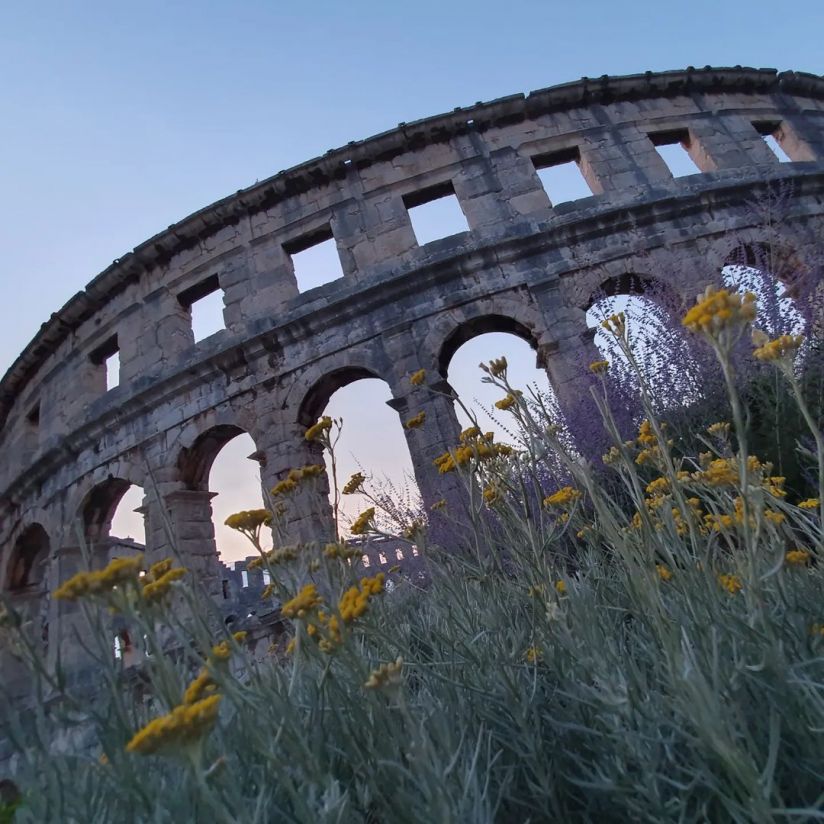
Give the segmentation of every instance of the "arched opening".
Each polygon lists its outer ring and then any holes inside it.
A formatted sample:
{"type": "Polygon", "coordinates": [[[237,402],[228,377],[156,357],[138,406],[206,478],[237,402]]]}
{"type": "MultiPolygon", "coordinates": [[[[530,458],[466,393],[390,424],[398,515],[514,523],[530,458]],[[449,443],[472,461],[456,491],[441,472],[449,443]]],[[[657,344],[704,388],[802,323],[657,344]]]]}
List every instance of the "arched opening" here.
{"type": "Polygon", "coordinates": [[[725,287],[737,291],[755,293],[757,300],[757,313],[755,325],[771,337],[776,337],[785,334],[801,334],[806,331],[808,324],[804,305],[808,297],[807,268],[794,256],[787,251],[777,250],[769,244],[760,243],[741,246],[728,256],[722,269],[722,280],[725,287]]]}
{"type": "Polygon", "coordinates": [[[594,332],[593,341],[602,358],[610,364],[609,383],[628,397],[638,396],[639,377],[636,368],[650,389],[655,403],[663,409],[698,396],[701,369],[692,344],[682,329],[683,301],[661,282],[634,274],[626,274],[603,282],[591,296],[586,307],[586,324],[594,332]],[[602,326],[603,321],[618,313],[624,313],[628,344],[634,364],[622,349],[614,335],[602,326]]]}
{"type": "Polygon", "coordinates": [[[532,331],[519,322],[504,316],[490,315],[462,324],[446,340],[441,350],[439,363],[441,372],[462,403],[455,404],[457,418],[463,428],[472,425],[471,419],[463,407],[467,407],[484,431],[492,431],[499,442],[516,443],[519,438],[511,416],[495,407],[495,403],[503,397],[500,389],[482,381],[484,375],[478,365],[503,356],[507,361],[507,379],[513,387],[524,392],[528,398],[531,392],[542,398],[553,416],[560,422],[554,391],[544,368],[539,364],[536,356],[537,344],[532,331]]]}
{"type": "Polygon", "coordinates": [[[131,548],[139,548],[145,545],[145,515],[140,509],[143,503],[144,492],[142,488],[124,479],[111,477],[95,486],[87,495],[80,509],[84,538],[90,549],[101,548],[108,550],[120,545],[131,548]]]}
{"type": "MultiPolygon", "coordinates": [[[[343,421],[336,449],[336,477],[338,489],[342,490],[348,479],[357,472],[362,472],[368,479],[366,486],[380,502],[378,517],[408,523],[420,507],[420,498],[409,451],[398,414],[388,403],[393,398],[389,386],[373,373],[361,367],[337,370],[325,376],[308,393],[301,408],[299,423],[307,428],[324,415],[343,421]],[[390,510],[381,515],[380,508],[390,510]]],[[[349,527],[358,514],[374,504],[360,493],[339,496],[340,524],[343,536],[349,535],[349,527]]],[[[330,504],[334,506],[335,494],[330,455],[324,451],[323,458],[327,472],[330,504]]],[[[320,462],[321,456],[318,448],[315,460],[320,462]]]]}
{"type": "Polygon", "coordinates": [[[13,594],[40,593],[45,589],[46,579],[46,569],[49,552],[49,540],[45,529],[39,524],[32,524],[24,530],[15,542],[7,569],[5,589],[13,594]]]}
{"type": "Polygon", "coordinates": [[[260,460],[255,442],[249,434],[239,427],[232,425],[218,425],[202,434],[189,449],[185,450],[180,459],[181,474],[186,485],[191,490],[211,493],[211,514],[217,550],[223,563],[236,562],[255,553],[245,536],[225,525],[226,517],[243,510],[257,509],[264,507],[260,473],[260,460]]]}

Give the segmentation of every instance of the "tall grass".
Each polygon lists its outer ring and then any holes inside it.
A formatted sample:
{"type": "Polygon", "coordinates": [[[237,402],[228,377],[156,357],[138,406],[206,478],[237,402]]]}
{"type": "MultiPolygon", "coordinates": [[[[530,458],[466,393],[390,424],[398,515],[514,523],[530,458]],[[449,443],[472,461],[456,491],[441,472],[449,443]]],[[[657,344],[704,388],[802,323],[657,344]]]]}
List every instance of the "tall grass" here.
{"type": "MultiPolygon", "coordinates": [[[[314,480],[312,471],[294,474],[295,487],[280,489],[271,510],[243,513],[233,524],[251,539],[272,577],[271,603],[280,605],[288,627],[289,651],[276,644],[268,655],[251,655],[249,637],[230,634],[189,576],[169,581],[167,565],[141,578],[137,566],[79,578],[62,596],[77,602],[84,619],[85,654],[97,673],[94,697],[40,666],[25,623],[6,612],[6,637],[33,666],[40,699],[27,714],[7,713],[4,725],[16,748],[14,780],[23,792],[15,822],[223,822],[800,821],[824,818],[824,575],[822,571],[822,439],[816,413],[794,360],[797,341],[774,345],[764,360],[798,411],[800,450],[794,491],[749,445],[748,403],[736,377],[736,363],[751,328],[747,303],[708,295],[693,327],[715,356],[727,392],[725,420],[684,440],[668,422],[642,369],[638,369],[620,315],[604,322],[635,376],[640,409],[628,438],[610,406],[609,366],[595,364],[593,397],[610,450],[601,460],[578,451],[541,401],[509,385],[505,361],[487,364],[484,379],[500,387],[503,410],[520,432],[520,449],[501,448],[480,431],[469,430],[440,462],[442,471],[461,474],[466,492],[463,507],[438,511],[454,525],[449,545],[434,546],[425,523],[405,523],[406,536],[429,558],[426,587],[400,576],[390,591],[359,567],[359,557],[344,544],[288,546],[277,537],[294,493],[314,480]],[[135,670],[113,659],[109,643],[112,608],[152,652],[135,670]],[[274,527],[276,547],[264,546],[265,526],[274,527]],[[148,726],[163,715],[179,722],[148,726]]],[[[385,531],[384,522],[366,512],[353,531],[368,535],[385,531]]],[[[331,421],[311,434],[331,449],[331,421]]]]}

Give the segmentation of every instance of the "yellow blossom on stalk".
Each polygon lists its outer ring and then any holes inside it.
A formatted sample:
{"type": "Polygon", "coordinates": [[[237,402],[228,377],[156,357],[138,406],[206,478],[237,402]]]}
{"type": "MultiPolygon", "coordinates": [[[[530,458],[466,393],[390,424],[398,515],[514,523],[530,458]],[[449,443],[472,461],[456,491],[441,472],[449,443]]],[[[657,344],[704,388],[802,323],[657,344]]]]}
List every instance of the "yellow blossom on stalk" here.
{"type": "Polygon", "coordinates": [[[262,509],[255,510],[243,511],[231,515],[224,521],[225,525],[250,537],[256,540],[262,527],[272,522],[272,515],[268,510],[262,509]]]}
{"type": "Polygon", "coordinates": [[[444,474],[453,470],[456,466],[455,460],[450,452],[446,452],[434,459],[433,463],[437,466],[440,474],[444,474]]]}
{"type": "Polygon", "coordinates": [[[646,492],[651,495],[664,495],[668,493],[670,488],[670,483],[667,477],[662,476],[649,483],[646,488],[646,492]]]}
{"type": "Polygon", "coordinates": [[[762,485],[767,492],[775,497],[782,498],[786,497],[786,492],[783,488],[786,481],[786,478],[782,476],[771,476],[764,480],[762,485]]]}
{"type": "Polygon", "coordinates": [[[375,507],[370,507],[359,515],[351,527],[351,531],[352,535],[360,535],[365,534],[372,525],[372,520],[375,514],[375,507]]]}
{"type": "Polygon", "coordinates": [[[639,433],[637,439],[639,445],[648,446],[656,444],[657,440],[651,424],[649,420],[645,418],[639,426],[639,433]]]}
{"type": "Polygon", "coordinates": [[[392,663],[381,664],[377,669],[372,671],[364,685],[366,689],[391,689],[399,687],[401,683],[401,675],[403,664],[403,657],[399,657],[392,663]]]}
{"type": "Polygon", "coordinates": [[[494,359],[489,362],[489,371],[493,376],[500,377],[505,373],[508,367],[507,359],[502,355],[500,358],[494,359]]]}
{"type": "Polygon", "coordinates": [[[656,569],[660,579],[665,582],[669,581],[673,578],[673,573],[666,565],[662,564],[656,564],[656,569]]]}
{"type": "Polygon", "coordinates": [[[422,368],[413,373],[410,377],[410,381],[411,385],[415,386],[419,386],[423,384],[425,380],[425,369],[422,368]]]}
{"type": "Polygon", "coordinates": [[[540,583],[529,586],[527,593],[528,597],[533,598],[538,598],[542,596],[545,591],[545,585],[540,583]]]}
{"type": "Polygon", "coordinates": [[[483,499],[486,504],[490,506],[497,501],[499,497],[499,493],[497,488],[493,485],[488,485],[483,491],[483,499]]]}
{"type": "Polygon", "coordinates": [[[459,441],[462,443],[467,443],[481,436],[481,430],[476,426],[471,426],[461,432],[459,436],[459,441]]]}
{"type": "Polygon", "coordinates": [[[820,500],[817,498],[810,498],[803,501],[799,502],[797,506],[801,509],[808,509],[813,510],[818,508],[820,504],[820,500]]]}
{"type": "Polygon", "coordinates": [[[365,480],[365,477],[362,472],[356,472],[351,476],[349,480],[342,489],[342,494],[348,495],[354,494],[360,490],[365,480]]]}
{"type": "Polygon", "coordinates": [[[143,586],[142,595],[147,602],[156,602],[163,598],[170,590],[172,584],[180,579],[186,574],[187,570],[179,567],[177,568],[171,568],[155,580],[147,580],[149,576],[146,576],[142,581],[143,586]]]}
{"type": "Polygon", "coordinates": [[[619,449],[615,446],[611,446],[609,451],[602,456],[602,462],[606,465],[610,465],[617,462],[620,458],[621,454],[619,449]]]}
{"type": "Polygon", "coordinates": [[[589,368],[592,372],[599,375],[604,373],[608,370],[609,366],[609,361],[605,360],[598,360],[590,363],[589,368]]]}
{"type": "MultiPolygon", "coordinates": [[[[227,660],[231,656],[232,650],[228,640],[223,640],[212,647],[211,656],[218,661],[227,660]]],[[[236,644],[240,644],[244,642],[247,636],[247,631],[242,631],[233,633],[232,638],[236,644]]]]}
{"type": "Polygon", "coordinates": [[[305,435],[305,439],[308,441],[313,441],[318,439],[332,428],[332,418],[328,416],[323,416],[320,420],[306,430],[305,435]]]}
{"type": "Polygon", "coordinates": [[[734,459],[720,458],[711,461],[709,465],[702,471],[693,473],[693,479],[697,481],[702,482],[714,487],[729,486],[736,486],[739,480],[738,469],[734,459]]]}
{"type": "Polygon", "coordinates": [[[289,476],[276,484],[271,490],[271,494],[275,497],[287,494],[297,488],[297,482],[289,476]]]}
{"type": "Polygon", "coordinates": [[[626,329],[626,320],[624,312],[620,312],[610,316],[601,322],[601,327],[610,332],[617,337],[621,338],[625,335],[626,329]]]}
{"type": "Polygon", "coordinates": [[[55,598],[63,600],[75,600],[88,596],[104,595],[110,593],[114,588],[137,582],[143,563],[143,553],[134,556],[113,559],[103,570],[77,573],[57,588],[54,593],[55,598]]]}
{"type": "Polygon", "coordinates": [[[408,420],[404,423],[404,427],[408,430],[414,429],[418,428],[423,425],[426,415],[425,411],[420,411],[414,416],[408,420]]]}
{"type": "Polygon", "coordinates": [[[681,323],[692,332],[702,332],[714,337],[724,330],[731,330],[741,327],[755,319],[756,311],[756,296],[749,291],[743,296],[725,289],[717,290],[710,286],[687,313],[681,323]]]}
{"type": "Polygon", "coordinates": [[[775,526],[780,526],[786,519],[783,513],[768,508],[763,511],[764,518],[775,526]]]}
{"type": "Polygon", "coordinates": [[[811,561],[812,555],[809,551],[802,549],[796,549],[787,552],[785,558],[786,564],[794,566],[807,566],[811,561]]]}
{"type": "Polygon", "coordinates": [[[536,664],[543,658],[543,654],[540,648],[534,645],[525,650],[524,657],[527,662],[531,664],[536,664]]]}
{"type": "Polygon", "coordinates": [[[511,392],[503,398],[495,402],[494,406],[500,410],[505,411],[509,409],[516,404],[517,399],[511,392]]]}
{"type": "Polygon", "coordinates": [[[719,584],[731,594],[735,594],[743,589],[743,582],[739,576],[732,574],[722,574],[718,576],[719,584]]]}
{"type": "Polygon", "coordinates": [[[338,610],[343,621],[348,624],[364,614],[368,608],[369,599],[383,593],[385,576],[382,572],[371,578],[365,578],[360,581],[360,587],[352,586],[343,594],[338,604],[338,610]]]}
{"type": "Polygon", "coordinates": [[[261,599],[266,600],[272,597],[275,591],[274,585],[271,583],[265,586],[261,594],[261,599]]]}
{"type": "Polygon", "coordinates": [[[363,554],[361,549],[357,547],[351,547],[343,542],[338,543],[327,543],[323,551],[324,557],[332,559],[339,559],[344,560],[359,557],[363,554]]]}
{"type": "Polygon", "coordinates": [[[196,678],[189,684],[184,694],[183,699],[183,705],[191,705],[210,694],[214,693],[218,688],[211,675],[207,669],[202,668],[196,678]]]}
{"type": "Polygon", "coordinates": [[[403,537],[409,540],[414,540],[424,532],[426,527],[425,523],[419,519],[413,519],[408,527],[404,528],[403,537]]]}
{"type": "Polygon", "coordinates": [[[725,438],[729,435],[730,429],[730,424],[727,422],[716,422],[708,427],[707,430],[708,434],[715,437],[725,438]]]}
{"type": "Polygon", "coordinates": [[[218,716],[220,695],[211,695],[192,704],[176,706],[170,713],[154,719],[135,734],[126,746],[126,751],[146,755],[191,746],[210,731],[218,716]]]}
{"type": "MultiPolygon", "coordinates": [[[[785,358],[794,356],[803,343],[804,339],[804,335],[782,335],[776,339],[763,342],[759,339],[757,342],[760,344],[754,349],[753,354],[756,359],[767,362],[771,362],[785,358]]],[[[755,334],[754,337],[754,342],[756,342],[755,334]]]]}
{"type": "Polygon", "coordinates": [[[554,493],[544,498],[543,505],[550,506],[563,506],[581,499],[581,492],[570,486],[565,486],[554,493]]]}
{"type": "Polygon", "coordinates": [[[566,593],[567,587],[564,581],[559,579],[555,582],[554,586],[557,592],[562,595],[566,593]]]}
{"type": "Polygon", "coordinates": [[[285,603],[281,609],[281,613],[288,618],[303,618],[307,612],[313,610],[322,605],[323,601],[317,590],[316,584],[308,583],[301,589],[300,593],[285,603]]]}
{"type": "Polygon", "coordinates": [[[429,508],[433,511],[437,511],[445,509],[447,505],[446,499],[442,498],[432,504],[433,505],[429,508]]]}

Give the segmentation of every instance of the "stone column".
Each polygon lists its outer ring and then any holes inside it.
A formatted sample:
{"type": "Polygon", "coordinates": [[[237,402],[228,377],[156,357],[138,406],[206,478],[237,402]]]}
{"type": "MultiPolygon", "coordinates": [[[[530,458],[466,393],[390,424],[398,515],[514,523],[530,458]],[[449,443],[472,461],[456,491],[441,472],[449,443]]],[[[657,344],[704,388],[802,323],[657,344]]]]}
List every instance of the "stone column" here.
{"type": "Polygon", "coordinates": [[[698,167],[704,172],[717,170],[738,169],[742,174],[751,173],[753,166],[769,166],[778,162],[762,138],[746,118],[736,115],[717,115],[694,120],[689,125],[690,140],[689,154],[698,167]]]}

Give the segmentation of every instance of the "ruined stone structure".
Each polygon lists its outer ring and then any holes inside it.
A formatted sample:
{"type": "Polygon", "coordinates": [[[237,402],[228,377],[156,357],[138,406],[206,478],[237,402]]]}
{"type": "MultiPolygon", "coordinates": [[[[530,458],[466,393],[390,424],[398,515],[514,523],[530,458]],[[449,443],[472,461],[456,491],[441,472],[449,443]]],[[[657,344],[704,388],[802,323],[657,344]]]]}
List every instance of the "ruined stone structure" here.
{"type": "MultiPolygon", "coordinates": [[[[431,460],[455,442],[459,430],[452,402],[441,395],[411,390],[408,375],[423,366],[430,385],[444,389],[449,359],[461,343],[485,331],[512,331],[532,344],[564,408],[579,390],[581,367],[596,358],[584,313],[602,285],[617,291],[654,275],[687,300],[728,260],[731,236],[744,245],[770,243],[751,203],[777,182],[791,183],[793,195],[784,225],[796,237],[795,258],[824,225],[824,77],[769,70],[708,68],[580,81],[465,108],[412,123],[333,151],[243,190],[180,221],[117,260],[46,322],[0,383],[0,581],[10,597],[41,621],[50,651],[62,644],[72,613],[45,595],[78,568],[80,530],[104,562],[113,510],[130,483],[144,487],[149,558],[167,554],[171,533],[188,566],[221,598],[207,481],[211,463],[224,444],[241,431],[251,434],[266,489],[294,467],[319,460],[303,431],[321,413],[333,391],[358,378],[375,376],[388,382],[401,421],[424,409],[427,422],[406,436],[424,501],[440,498],[443,484],[431,460]],[[470,230],[422,246],[417,243],[407,210],[448,193],[457,196],[470,230]],[[343,278],[300,294],[291,255],[329,237],[337,243],[343,278]],[[575,160],[593,195],[556,207],[542,187],[537,169],[575,160]],[[223,296],[226,329],[195,345],[189,309],[195,300],[219,288],[223,296]],[[674,179],[656,147],[679,143],[701,173],[674,179]],[[106,392],[104,361],[119,352],[121,385],[106,392]],[[673,266],[673,251],[694,261],[692,282],[673,266]],[[772,134],[792,161],[781,164],[763,139],[772,134]]],[[[302,500],[292,528],[302,538],[322,533],[329,508],[321,489],[302,500]]]]}

